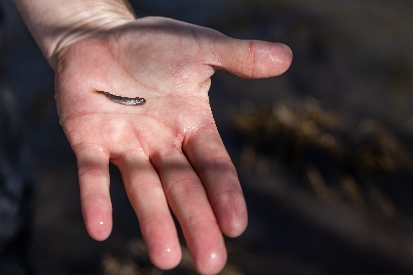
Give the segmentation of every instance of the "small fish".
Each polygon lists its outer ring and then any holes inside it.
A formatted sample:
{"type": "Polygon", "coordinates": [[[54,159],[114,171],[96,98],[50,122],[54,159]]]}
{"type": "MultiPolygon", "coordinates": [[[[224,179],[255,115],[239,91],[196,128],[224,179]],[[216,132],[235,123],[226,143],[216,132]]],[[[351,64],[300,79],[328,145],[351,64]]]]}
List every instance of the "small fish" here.
{"type": "Polygon", "coordinates": [[[102,91],[95,89],[94,88],[93,92],[104,95],[105,96],[114,102],[125,105],[132,106],[138,105],[142,105],[146,103],[146,100],[143,98],[138,97],[132,98],[124,97],[112,94],[108,92],[102,91]]]}

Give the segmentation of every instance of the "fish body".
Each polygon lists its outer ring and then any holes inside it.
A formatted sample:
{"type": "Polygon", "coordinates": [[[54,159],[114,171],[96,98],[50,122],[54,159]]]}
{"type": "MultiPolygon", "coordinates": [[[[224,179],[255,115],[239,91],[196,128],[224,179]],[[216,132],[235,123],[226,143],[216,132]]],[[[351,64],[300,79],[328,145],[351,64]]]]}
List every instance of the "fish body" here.
{"type": "Polygon", "coordinates": [[[137,97],[134,98],[124,97],[112,94],[108,92],[104,91],[96,90],[95,88],[94,92],[105,96],[114,102],[124,105],[130,106],[141,105],[145,104],[146,102],[147,101],[143,98],[137,97]]]}

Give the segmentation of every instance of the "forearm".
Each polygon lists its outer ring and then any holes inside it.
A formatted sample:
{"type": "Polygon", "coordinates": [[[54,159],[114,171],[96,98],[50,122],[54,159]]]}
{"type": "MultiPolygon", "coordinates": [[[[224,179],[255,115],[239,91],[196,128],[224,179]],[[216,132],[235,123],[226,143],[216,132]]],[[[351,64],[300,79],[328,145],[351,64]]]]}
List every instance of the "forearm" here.
{"type": "Polygon", "coordinates": [[[55,69],[56,54],[64,47],[70,44],[97,32],[112,28],[135,19],[133,12],[126,0],[25,0],[14,0],[16,6],[20,12],[25,22],[41,50],[51,66],[55,69]]]}

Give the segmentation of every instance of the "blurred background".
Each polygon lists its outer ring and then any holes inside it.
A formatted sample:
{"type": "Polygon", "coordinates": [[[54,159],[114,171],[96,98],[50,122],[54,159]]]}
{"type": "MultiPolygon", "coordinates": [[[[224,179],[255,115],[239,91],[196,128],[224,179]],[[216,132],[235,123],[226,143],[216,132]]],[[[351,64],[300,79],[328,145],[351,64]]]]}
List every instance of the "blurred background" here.
{"type": "MultiPolygon", "coordinates": [[[[285,43],[293,49],[294,59],[291,68],[280,77],[262,80],[243,80],[222,71],[213,76],[210,97],[215,119],[225,144],[238,170],[249,208],[249,228],[240,238],[227,240],[229,259],[224,274],[413,274],[413,53],[413,2],[407,0],[377,1],[224,0],[193,1],[186,0],[131,1],[138,16],[166,16],[213,28],[235,38],[264,40],[285,43]]],[[[10,213],[21,213],[19,222],[11,227],[0,224],[2,236],[20,226],[25,229],[14,237],[13,247],[20,247],[26,231],[31,233],[30,259],[35,274],[194,274],[186,249],[180,267],[168,272],[159,271],[149,263],[135,216],[125,195],[119,173],[111,166],[111,188],[114,211],[114,231],[106,242],[95,242],[87,236],[81,216],[75,159],[59,125],[54,104],[53,73],[44,60],[10,1],[0,0],[3,12],[0,28],[0,156],[1,186],[9,197],[0,196],[0,205],[9,210],[0,214],[5,221],[10,213]],[[11,198],[24,202],[17,209],[7,203],[11,198]],[[26,223],[25,215],[33,217],[26,223]]]]}

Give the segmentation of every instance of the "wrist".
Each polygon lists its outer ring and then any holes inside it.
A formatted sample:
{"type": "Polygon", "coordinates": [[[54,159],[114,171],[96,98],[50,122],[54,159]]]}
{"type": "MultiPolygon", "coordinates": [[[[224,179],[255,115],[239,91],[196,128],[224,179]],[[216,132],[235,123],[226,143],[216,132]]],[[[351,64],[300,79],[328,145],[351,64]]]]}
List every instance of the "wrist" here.
{"type": "Polygon", "coordinates": [[[89,0],[35,0],[14,0],[14,1],[29,29],[45,57],[51,66],[55,68],[57,54],[64,48],[73,43],[86,38],[98,35],[100,33],[135,20],[135,16],[131,8],[125,0],[107,0],[103,1],[89,0]]]}

